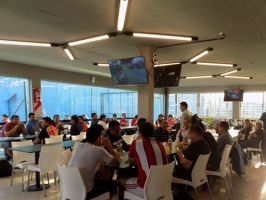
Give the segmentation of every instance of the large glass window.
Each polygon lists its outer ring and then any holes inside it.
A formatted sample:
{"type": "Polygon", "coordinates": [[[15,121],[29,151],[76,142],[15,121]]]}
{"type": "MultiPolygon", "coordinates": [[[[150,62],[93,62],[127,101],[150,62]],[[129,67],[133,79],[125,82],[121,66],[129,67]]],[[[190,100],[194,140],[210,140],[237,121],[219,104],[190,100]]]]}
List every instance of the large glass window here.
{"type": "Polygon", "coordinates": [[[29,110],[29,81],[26,79],[16,78],[6,77],[0,76],[0,114],[6,114],[10,117],[15,114],[20,116],[20,120],[25,122],[27,118],[27,114],[29,110]]]}
{"type": "Polygon", "coordinates": [[[154,121],[156,121],[158,117],[159,114],[164,114],[164,96],[163,94],[155,93],[154,96],[154,121]]]}
{"type": "Polygon", "coordinates": [[[243,102],[241,102],[241,118],[243,118],[258,119],[261,115],[263,111],[264,113],[265,107],[265,92],[244,92],[243,98],[243,102]]]}
{"type": "Polygon", "coordinates": [[[126,113],[128,118],[134,117],[137,113],[137,93],[134,91],[123,90],[95,87],[89,86],[55,82],[45,81],[41,81],[41,88],[42,106],[43,114],[51,117],[55,114],[59,114],[62,118],[66,115],[71,115],[75,114],[79,115],[86,114],[89,118],[91,113],[95,112],[99,115],[101,114],[105,114],[109,117],[111,117],[113,113],[117,113],[120,118],[122,113],[126,113]]]}
{"type": "Polygon", "coordinates": [[[222,118],[232,118],[232,102],[225,102],[224,99],[224,93],[200,93],[199,117],[203,117],[222,118]]]}

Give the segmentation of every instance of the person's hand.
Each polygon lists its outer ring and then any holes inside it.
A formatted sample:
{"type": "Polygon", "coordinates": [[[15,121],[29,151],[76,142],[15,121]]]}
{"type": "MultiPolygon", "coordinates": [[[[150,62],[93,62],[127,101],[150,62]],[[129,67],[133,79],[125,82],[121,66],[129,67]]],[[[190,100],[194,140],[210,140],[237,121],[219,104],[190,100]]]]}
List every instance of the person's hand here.
{"type": "Polygon", "coordinates": [[[183,152],[182,151],[177,149],[177,151],[176,152],[179,158],[183,157],[183,152]]]}

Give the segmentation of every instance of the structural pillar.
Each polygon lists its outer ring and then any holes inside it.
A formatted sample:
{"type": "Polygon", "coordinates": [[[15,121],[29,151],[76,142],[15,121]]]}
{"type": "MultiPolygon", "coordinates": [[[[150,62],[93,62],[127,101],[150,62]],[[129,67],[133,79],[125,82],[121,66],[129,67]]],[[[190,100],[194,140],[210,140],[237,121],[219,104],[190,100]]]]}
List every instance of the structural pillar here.
{"type": "Polygon", "coordinates": [[[233,110],[232,117],[234,120],[239,119],[240,119],[240,102],[238,101],[233,101],[233,106],[232,104],[233,110]]]}
{"type": "Polygon", "coordinates": [[[141,118],[145,118],[151,123],[153,123],[154,109],[154,68],[152,60],[153,60],[153,54],[154,48],[150,47],[143,47],[139,48],[141,55],[144,56],[146,65],[149,82],[149,84],[138,86],[138,117],[141,118]]]}

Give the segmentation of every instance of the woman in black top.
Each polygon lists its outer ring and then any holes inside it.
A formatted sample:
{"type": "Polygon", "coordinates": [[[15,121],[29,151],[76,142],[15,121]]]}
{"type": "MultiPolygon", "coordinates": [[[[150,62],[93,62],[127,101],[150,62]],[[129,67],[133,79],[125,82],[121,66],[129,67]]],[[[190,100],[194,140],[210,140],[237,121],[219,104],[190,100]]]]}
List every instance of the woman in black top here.
{"type": "Polygon", "coordinates": [[[73,115],[72,117],[71,115],[71,123],[70,134],[73,135],[80,135],[80,132],[82,132],[82,128],[83,129],[81,124],[79,122],[78,117],[77,115],[73,115]]]}

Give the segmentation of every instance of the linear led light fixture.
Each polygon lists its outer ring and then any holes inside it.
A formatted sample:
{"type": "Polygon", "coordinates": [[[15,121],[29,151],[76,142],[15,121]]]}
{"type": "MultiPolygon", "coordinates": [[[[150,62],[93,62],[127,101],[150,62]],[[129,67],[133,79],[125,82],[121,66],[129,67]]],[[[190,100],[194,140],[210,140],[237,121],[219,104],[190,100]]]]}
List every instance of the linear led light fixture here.
{"type": "Polygon", "coordinates": [[[4,40],[0,40],[0,44],[5,45],[12,45],[23,46],[27,46],[42,47],[51,47],[51,44],[50,43],[46,43],[32,42],[20,41],[4,40]]]}
{"type": "Polygon", "coordinates": [[[148,33],[139,33],[136,32],[132,33],[132,36],[135,37],[148,38],[159,39],[174,40],[189,41],[198,40],[198,38],[196,37],[179,36],[169,35],[156,34],[148,33]]]}
{"type": "Polygon", "coordinates": [[[249,77],[235,76],[224,76],[225,78],[238,79],[253,79],[253,77],[249,77]]]}
{"type": "Polygon", "coordinates": [[[128,0],[120,0],[119,12],[118,16],[117,29],[118,31],[122,31],[124,27],[126,16],[127,9],[128,5],[128,0]]]}
{"type": "Polygon", "coordinates": [[[109,67],[109,64],[107,63],[93,63],[93,65],[104,67],[109,67]]]}
{"type": "Polygon", "coordinates": [[[229,67],[233,67],[237,66],[237,64],[233,64],[223,63],[217,63],[203,62],[194,62],[196,63],[192,63],[194,64],[208,66],[214,66],[229,67]]]}
{"type": "Polygon", "coordinates": [[[209,52],[213,50],[213,48],[209,48],[205,50],[197,55],[190,59],[191,64],[192,63],[202,57],[208,54],[209,52]]]}
{"type": "Polygon", "coordinates": [[[167,63],[155,64],[154,67],[160,67],[165,66],[178,65],[181,63],[179,62],[173,62],[171,63],[167,63]]]}
{"type": "Polygon", "coordinates": [[[183,77],[186,79],[204,79],[207,78],[205,79],[209,78],[213,78],[213,76],[192,76],[190,77],[183,77]]]}
{"type": "Polygon", "coordinates": [[[237,73],[235,72],[241,71],[241,68],[238,68],[238,69],[230,71],[220,74],[220,76],[226,76],[230,74],[237,73]]]}
{"type": "Polygon", "coordinates": [[[109,36],[110,35],[106,34],[105,35],[94,37],[82,40],[80,40],[68,43],[69,46],[74,46],[83,44],[88,43],[89,43],[97,41],[104,40],[109,38],[109,36]]]}
{"type": "Polygon", "coordinates": [[[62,49],[64,50],[64,51],[69,58],[70,60],[74,60],[75,59],[70,50],[66,47],[62,49]]]}

